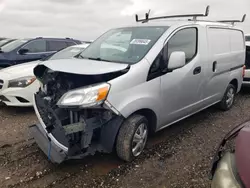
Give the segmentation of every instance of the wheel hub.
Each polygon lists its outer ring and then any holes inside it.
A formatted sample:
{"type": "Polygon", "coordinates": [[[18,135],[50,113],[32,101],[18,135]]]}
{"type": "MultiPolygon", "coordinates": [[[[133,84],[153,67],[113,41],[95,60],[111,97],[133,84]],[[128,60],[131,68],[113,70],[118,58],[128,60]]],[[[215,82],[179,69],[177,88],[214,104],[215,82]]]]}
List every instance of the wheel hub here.
{"type": "Polygon", "coordinates": [[[134,156],[136,156],[140,155],[144,148],[146,143],[148,133],[147,126],[144,124],[140,124],[136,131],[135,132],[132,143],[132,152],[134,156]]]}
{"type": "Polygon", "coordinates": [[[234,89],[232,88],[231,87],[228,91],[227,95],[227,99],[226,102],[229,108],[233,103],[234,99],[234,89]]]}

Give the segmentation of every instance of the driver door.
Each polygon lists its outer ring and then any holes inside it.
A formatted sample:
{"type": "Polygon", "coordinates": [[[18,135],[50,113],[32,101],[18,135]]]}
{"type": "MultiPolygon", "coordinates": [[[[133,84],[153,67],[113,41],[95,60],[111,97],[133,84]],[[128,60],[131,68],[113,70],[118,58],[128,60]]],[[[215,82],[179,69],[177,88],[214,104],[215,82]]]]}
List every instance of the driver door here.
{"type": "Polygon", "coordinates": [[[195,112],[201,108],[202,94],[202,79],[204,75],[203,66],[199,55],[198,44],[198,37],[199,27],[185,27],[187,28],[182,28],[175,32],[166,43],[164,52],[169,58],[172,52],[179,51],[185,52],[186,58],[186,65],[182,67],[167,73],[161,76],[161,96],[162,106],[161,115],[163,122],[163,126],[164,126],[179,120],[190,114],[195,112]]]}

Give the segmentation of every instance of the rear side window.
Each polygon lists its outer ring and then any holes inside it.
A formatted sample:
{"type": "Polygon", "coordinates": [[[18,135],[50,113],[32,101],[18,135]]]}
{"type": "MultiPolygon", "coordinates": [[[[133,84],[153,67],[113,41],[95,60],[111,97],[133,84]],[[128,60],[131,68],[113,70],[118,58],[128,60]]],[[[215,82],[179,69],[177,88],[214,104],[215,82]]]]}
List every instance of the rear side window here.
{"type": "Polygon", "coordinates": [[[22,47],[23,48],[29,50],[28,53],[35,53],[46,52],[46,41],[44,40],[35,40],[28,43],[28,44],[22,47]]]}
{"type": "Polygon", "coordinates": [[[250,36],[246,36],[245,39],[247,42],[250,42],[250,36]]]}
{"type": "Polygon", "coordinates": [[[68,46],[66,42],[64,41],[48,41],[48,51],[58,51],[67,47],[68,46]]]}
{"type": "Polygon", "coordinates": [[[169,58],[172,52],[179,51],[185,52],[186,58],[186,63],[190,62],[196,55],[197,51],[197,28],[185,28],[187,29],[183,29],[174,34],[168,42],[167,44],[168,52],[168,58],[169,58]]]}

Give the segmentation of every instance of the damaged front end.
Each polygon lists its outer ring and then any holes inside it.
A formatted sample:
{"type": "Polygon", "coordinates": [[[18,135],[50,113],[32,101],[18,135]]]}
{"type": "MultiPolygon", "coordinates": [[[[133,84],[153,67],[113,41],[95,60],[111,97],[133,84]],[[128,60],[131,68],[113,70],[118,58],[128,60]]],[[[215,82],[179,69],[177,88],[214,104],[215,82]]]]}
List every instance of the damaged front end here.
{"type": "Polygon", "coordinates": [[[107,82],[126,73],[128,70],[123,70],[104,74],[94,75],[84,75],[68,73],[58,71],[54,71],[43,65],[38,65],[33,71],[41,83],[41,87],[38,92],[34,95],[34,109],[41,124],[30,126],[31,131],[36,141],[39,146],[52,162],[56,163],[60,163],[66,160],[73,159],[80,159],[88,155],[93,155],[96,151],[109,153],[112,152],[117,133],[124,118],[119,113],[106,99],[110,89],[110,86],[107,82]]]}

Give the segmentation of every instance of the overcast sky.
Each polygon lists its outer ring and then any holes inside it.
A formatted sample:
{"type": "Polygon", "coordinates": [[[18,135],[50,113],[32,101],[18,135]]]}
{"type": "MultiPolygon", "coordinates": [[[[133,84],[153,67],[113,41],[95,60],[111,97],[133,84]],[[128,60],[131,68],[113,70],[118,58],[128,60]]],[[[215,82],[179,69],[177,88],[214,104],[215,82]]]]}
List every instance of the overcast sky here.
{"type": "Polygon", "coordinates": [[[226,18],[241,19],[244,13],[248,14],[245,24],[239,24],[246,32],[250,33],[250,0],[0,0],[0,36],[13,37],[30,37],[43,36],[66,37],[72,37],[84,40],[89,40],[94,39],[110,28],[129,24],[134,22],[134,14],[139,13],[142,15],[150,9],[152,14],[150,15],[163,15],[189,13],[203,13],[205,9],[206,5],[211,5],[209,19],[224,19],[226,18]]]}

